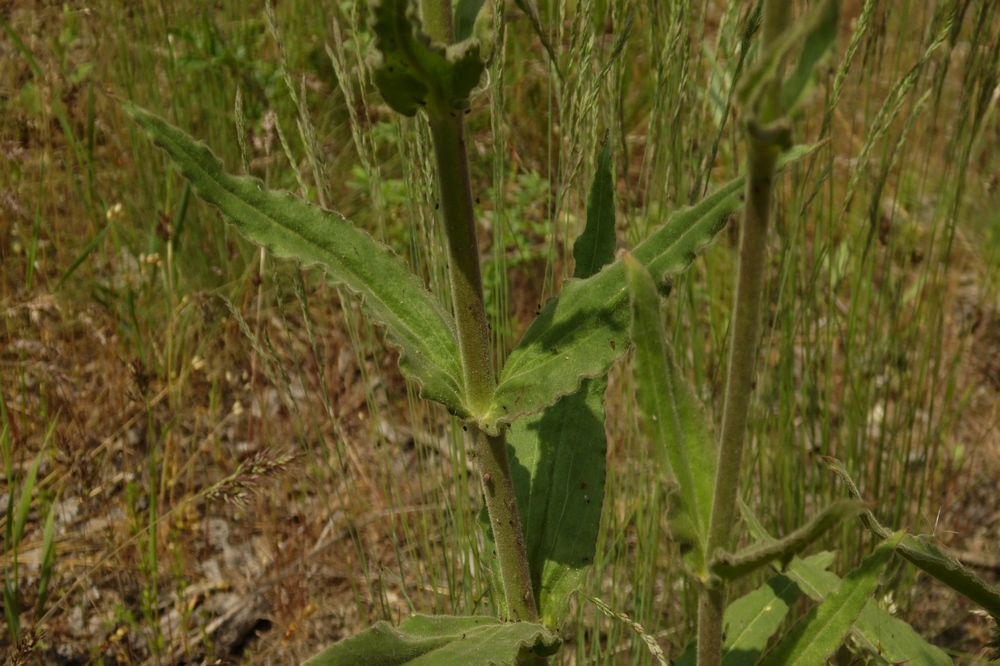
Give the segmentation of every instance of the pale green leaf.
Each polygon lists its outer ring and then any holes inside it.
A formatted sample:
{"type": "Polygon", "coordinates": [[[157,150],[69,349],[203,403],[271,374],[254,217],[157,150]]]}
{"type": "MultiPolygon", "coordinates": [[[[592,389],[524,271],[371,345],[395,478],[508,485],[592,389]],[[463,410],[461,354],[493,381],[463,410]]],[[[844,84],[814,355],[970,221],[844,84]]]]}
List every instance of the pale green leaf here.
{"type": "Polygon", "coordinates": [[[853,500],[840,500],[826,507],[808,523],[780,540],[761,541],[735,554],[720,552],[713,559],[710,566],[711,572],[715,575],[728,580],[738,579],[775,560],[785,564],[795,555],[800,553],[827,531],[848,518],[859,515],[866,508],[861,502],[853,500]]]}
{"type": "MultiPolygon", "coordinates": [[[[952,660],[940,649],[928,643],[907,623],[891,615],[872,598],[852,625],[851,634],[860,646],[889,663],[906,663],[933,666],[950,666],[952,660]]],[[[835,553],[825,551],[803,559],[794,556],[784,573],[795,581],[807,596],[816,601],[821,601],[842,583],[836,574],[825,570],[833,563],[835,553]]],[[[769,536],[746,505],[741,503],[741,508],[751,534],[755,540],[764,541],[771,540],[769,536]]]]}
{"type": "Polygon", "coordinates": [[[811,609],[807,615],[797,622],[761,660],[761,666],[786,666],[791,663],[800,666],[823,666],[827,657],[838,648],[874,592],[880,577],[904,533],[900,532],[883,542],[824,599],[821,603],[811,609]]]}
{"type": "Polygon", "coordinates": [[[796,68],[787,81],[781,83],[783,88],[781,98],[783,105],[776,113],[780,116],[786,114],[800,98],[817,63],[835,40],[839,13],[839,0],[822,0],[812,3],[804,20],[798,22],[790,29],[785,31],[773,46],[751,66],[742,80],[737,91],[737,99],[744,108],[755,114],[763,95],[770,87],[779,83],[783,63],[795,47],[803,46],[803,51],[796,68]]]}
{"type": "MultiPolygon", "coordinates": [[[[892,664],[903,663],[931,666],[950,666],[953,662],[941,649],[928,643],[906,622],[893,616],[874,599],[870,599],[854,623],[851,633],[859,644],[871,653],[892,664]]],[[[798,582],[799,586],[814,600],[820,601],[837,588],[841,581],[837,575],[827,571],[812,558],[800,559],[795,557],[786,571],[787,575],[798,582]]]]}
{"type": "Polygon", "coordinates": [[[376,39],[375,45],[381,56],[381,61],[374,71],[374,80],[387,104],[402,115],[413,116],[422,105],[433,113],[448,113],[468,108],[470,92],[478,85],[485,67],[477,39],[470,37],[453,45],[434,44],[423,31],[416,10],[416,4],[410,0],[377,0],[371,5],[372,17],[371,27],[376,39]]]}
{"type": "Polygon", "coordinates": [[[534,655],[543,656],[554,654],[560,643],[559,637],[539,625],[525,622],[505,623],[495,618],[413,615],[397,627],[381,621],[373,627],[332,646],[305,662],[304,666],[513,666],[534,655]]]}
{"type": "Polygon", "coordinates": [[[440,402],[458,417],[468,417],[463,398],[463,377],[457,344],[450,317],[400,257],[337,214],[309,204],[286,192],[268,191],[255,179],[227,174],[222,164],[207,147],[157,116],[126,102],[122,107],[172,159],[199,196],[217,207],[249,239],[266,247],[277,256],[297,258],[304,266],[323,265],[328,282],[344,285],[359,296],[366,311],[377,323],[386,327],[389,342],[400,350],[399,366],[405,375],[419,384],[421,397],[440,402]]]}
{"type": "MultiPolygon", "coordinates": [[[[629,320],[628,293],[622,262],[617,261],[585,280],[572,279],[565,281],[559,295],[547,302],[510,355],[502,371],[490,410],[480,418],[481,427],[491,433],[525,415],[536,413],[562,396],[575,392],[583,378],[602,376],[627,349],[629,320]]],[[[701,249],[724,227],[730,215],[739,208],[744,179],[741,175],[692,207],[680,210],[632,252],[649,270],[656,280],[661,281],[687,268],[701,249]]],[[[779,160],[779,168],[811,153],[817,146],[797,146],[779,160]]]]}
{"type": "MultiPolygon", "coordinates": [[[[779,630],[789,609],[801,595],[802,591],[796,583],[782,574],[778,574],[757,589],[734,601],[726,609],[723,622],[725,638],[722,651],[722,666],[753,666],[766,647],[770,637],[779,630]]],[[[697,643],[692,641],[680,656],[672,661],[672,666],[695,666],[697,643]]]]}
{"type": "Polygon", "coordinates": [[[677,371],[662,323],[661,300],[652,276],[635,258],[627,254],[624,261],[632,302],[632,342],[635,348],[633,371],[638,392],[638,403],[646,440],[653,449],[664,474],[678,486],[670,518],[670,527],[675,539],[681,542],[685,562],[692,574],[704,581],[710,578],[706,569],[707,545],[719,452],[704,409],[691,387],[677,371]]]}

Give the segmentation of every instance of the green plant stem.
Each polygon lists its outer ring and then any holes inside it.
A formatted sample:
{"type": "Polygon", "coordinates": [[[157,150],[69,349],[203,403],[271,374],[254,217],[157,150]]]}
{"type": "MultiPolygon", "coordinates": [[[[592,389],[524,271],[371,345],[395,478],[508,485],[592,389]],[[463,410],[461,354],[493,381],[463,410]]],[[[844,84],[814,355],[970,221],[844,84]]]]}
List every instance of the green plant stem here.
{"type": "MultiPolygon", "coordinates": [[[[467,405],[473,414],[484,414],[491,405],[495,381],[483,293],[475,219],[465,140],[464,117],[461,112],[428,107],[428,115],[435,155],[441,206],[448,244],[448,266],[459,348],[462,361],[467,405]]],[[[467,424],[468,432],[482,477],[487,509],[497,548],[503,589],[510,618],[521,621],[536,621],[538,614],[518,511],[504,432],[494,438],[474,424],[467,424]]],[[[451,4],[449,0],[424,0],[421,4],[426,27],[432,38],[449,44],[451,37],[451,4]]]]}
{"type": "MultiPolygon", "coordinates": [[[[707,548],[709,559],[717,549],[729,547],[734,525],[749,407],[758,352],[761,295],[763,291],[767,257],[767,239],[775,166],[780,151],[773,141],[761,141],[752,130],[747,130],[748,171],[744,210],[740,237],[739,264],[732,327],[732,335],[720,438],[720,455],[707,548]]],[[[713,588],[705,587],[700,596],[698,626],[698,666],[716,666],[721,663],[723,621],[726,599],[726,586],[721,583],[713,588]]],[[[765,0],[763,9],[761,47],[763,57],[789,24],[791,17],[791,0],[765,0]]],[[[770,123],[780,114],[780,84],[775,84],[765,96],[755,120],[760,126],[770,123]]]]}

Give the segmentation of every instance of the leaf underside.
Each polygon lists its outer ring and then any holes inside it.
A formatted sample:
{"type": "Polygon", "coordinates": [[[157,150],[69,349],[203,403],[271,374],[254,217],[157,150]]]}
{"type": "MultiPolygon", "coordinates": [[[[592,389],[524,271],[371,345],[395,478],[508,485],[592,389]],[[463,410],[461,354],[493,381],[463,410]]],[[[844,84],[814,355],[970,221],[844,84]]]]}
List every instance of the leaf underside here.
{"type": "Polygon", "coordinates": [[[278,257],[296,258],[305,267],[319,265],[324,266],[328,282],[344,285],[357,295],[368,314],[387,330],[389,343],[401,350],[399,365],[404,374],[420,386],[420,396],[443,404],[455,415],[464,418],[469,415],[462,397],[464,383],[457,343],[449,315],[400,257],[339,215],[310,204],[287,192],[267,191],[257,179],[227,174],[221,162],[207,147],[157,116],[129,103],[123,103],[123,108],[171,158],[199,196],[216,207],[250,240],[266,247],[278,257]]]}

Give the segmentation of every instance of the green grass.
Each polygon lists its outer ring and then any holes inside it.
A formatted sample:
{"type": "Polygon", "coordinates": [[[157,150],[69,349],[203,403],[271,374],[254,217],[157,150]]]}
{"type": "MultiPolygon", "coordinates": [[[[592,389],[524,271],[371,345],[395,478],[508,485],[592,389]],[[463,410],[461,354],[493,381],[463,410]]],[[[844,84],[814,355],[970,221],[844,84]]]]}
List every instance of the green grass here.
{"type": "MultiPolygon", "coordinates": [[[[234,595],[265,598],[266,618],[241,655],[244,662],[290,662],[376,619],[401,619],[411,610],[476,613],[491,608],[474,517],[481,503],[458,429],[442,410],[419,402],[384,355],[384,343],[347,295],[258,252],[185,190],[183,182],[114,104],[117,97],[151,108],[206,142],[229,165],[342,212],[405,256],[444,301],[448,298],[427,136],[419,123],[390,116],[363,72],[368,37],[357,20],[364,3],[311,4],[297,0],[276,6],[273,29],[261,3],[101,3],[91,12],[15,8],[3,19],[24,48],[3,63],[0,138],[9,157],[0,167],[13,222],[3,230],[4,394],[13,425],[4,461],[32,460],[53,428],[24,529],[26,542],[40,545],[54,498],[81,500],[81,516],[56,523],[57,553],[45,609],[31,610],[37,582],[24,586],[20,628],[55,632],[77,609],[104,620],[103,630],[41,637],[49,647],[64,642],[97,661],[131,663],[211,652],[219,635],[188,642],[212,621],[212,592],[179,604],[170,596],[211,580],[205,561],[215,561],[234,595]],[[298,453],[244,509],[203,492],[234,472],[247,452],[298,453]],[[238,150],[233,110],[240,89],[247,154],[238,150]],[[230,524],[228,542],[207,538],[210,518],[230,524]],[[110,516],[104,532],[86,517],[110,516]]],[[[954,317],[958,283],[970,278],[980,285],[972,305],[987,317],[996,286],[996,103],[999,18],[988,0],[927,4],[901,0],[875,8],[866,24],[861,3],[850,3],[838,53],[857,47],[845,72],[831,65],[796,136],[803,141],[830,140],[813,161],[786,173],[779,192],[787,213],[776,222],[761,360],[752,417],[746,497],[774,534],[787,531],[845,490],[817,463],[817,453],[841,458],[885,523],[943,536],[951,526],[935,522],[988,461],[961,425],[972,399],[967,354],[975,332],[954,317]],[[955,470],[959,445],[967,467],[955,470]]],[[[727,95],[742,66],[745,9],[711,14],[689,3],[641,3],[622,57],[611,60],[631,3],[553,0],[538,4],[557,61],[552,63],[524,18],[511,9],[504,59],[496,59],[470,119],[470,152],[479,195],[492,330],[499,360],[566,275],[600,141],[607,130],[615,152],[621,240],[634,246],[657,221],[739,170],[743,147],[727,95]]],[[[685,585],[663,519],[670,500],[659,489],[635,425],[629,372],[612,373],[607,501],[600,552],[587,592],[638,622],[672,655],[691,637],[695,593],[685,585]]],[[[673,287],[669,319],[677,358],[717,416],[735,264],[735,233],[726,232],[673,287]]],[[[630,628],[580,600],[564,663],[647,664],[653,658],[630,628]]],[[[830,542],[844,570],[868,552],[859,528],[850,525],[830,542]]],[[[25,464],[6,464],[8,488],[23,488],[25,464]]],[[[913,575],[901,573],[895,592],[905,610],[913,575]]]]}

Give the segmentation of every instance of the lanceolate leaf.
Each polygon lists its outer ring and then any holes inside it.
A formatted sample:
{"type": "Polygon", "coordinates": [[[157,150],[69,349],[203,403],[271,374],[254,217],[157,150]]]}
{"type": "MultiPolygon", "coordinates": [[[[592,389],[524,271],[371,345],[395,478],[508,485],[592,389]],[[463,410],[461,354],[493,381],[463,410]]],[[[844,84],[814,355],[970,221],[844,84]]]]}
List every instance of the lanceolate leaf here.
{"type": "Polygon", "coordinates": [[[626,255],[624,263],[632,301],[632,342],[635,347],[634,373],[638,390],[638,402],[644,431],[649,445],[653,447],[665,475],[677,484],[676,504],[670,519],[671,531],[687,550],[683,557],[692,574],[704,581],[709,578],[706,566],[706,551],[718,460],[718,450],[705,411],[691,388],[676,369],[663,327],[661,315],[661,299],[650,273],[630,255],[626,255]]]}
{"type": "Polygon", "coordinates": [[[457,0],[454,7],[454,34],[456,42],[461,42],[472,36],[476,22],[479,17],[481,12],[492,12],[492,8],[489,4],[484,8],[485,0],[457,0]]]}
{"type": "MultiPolygon", "coordinates": [[[[469,94],[478,84],[485,67],[482,59],[478,40],[471,37],[451,46],[433,44],[423,30],[416,12],[416,3],[409,0],[377,0],[372,6],[372,29],[376,37],[376,47],[382,55],[382,63],[374,70],[374,80],[385,100],[395,111],[411,117],[423,105],[432,113],[449,113],[469,107],[469,94]]],[[[462,17],[472,9],[464,8],[462,17]]]]}
{"type": "MultiPolygon", "coordinates": [[[[878,600],[870,599],[852,626],[852,634],[859,644],[873,654],[892,664],[905,663],[926,666],[950,666],[953,662],[941,649],[928,643],[907,623],[893,616],[879,605],[878,600]]],[[[841,579],[834,573],[826,571],[815,563],[814,558],[800,559],[795,557],[786,571],[788,576],[797,581],[806,594],[816,601],[821,601],[840,585],[841,579]]]]}
{"type": "Polygon", "coordinates": [[[396,628],[384,622],[332,646],[305,662],[303,666],[513,666],[533,656],[547,656],[555,653],[560,642],[559,638],[540,625],[525,622],[505,623],[495,618],[413,615],[396,628]]]}
{"type": "Polygon", "coordinates": [[[828,656],[840,646],[855,620],[868,602],[878,583],[879,578],[904,533],[900,532],[880,544],[872,554],[865,558],[859,567],[848,574],[838,587],[794,626],[762,659],[761,666],[784,666],[790,664],[802,666],[822,666],[828,656]]]}
{"type": "Polygon", "coordinates": [[[614,187],[611,169],[611,142],[605,137],[598,159],[597,167],[588,200],[586,227],[574,245],[573,251],[575,267],[573,277],[583,279],[588,278],[613,261],[616,247],[614,193],[614,187]]]}
{"type": "Polygon", "coordinates": [[[771,562],[777,560],[785,564],[830,529],[848,518],[859,515],[865,508],[861,501],[843,500],[827,506],[809,523],[777,541],[759,542],[735,554],[720,553],[715,556],[710,566],[712,574],[730,580],[738,579],[771,562]]]}
{"type": "Polygon", "coordinates": [[[786,112],[791,112],[800,103],[809,87],[810,81],[815,78],[816,67],[835,42],[838,32],[840,0],[822,0],[807,23],[809,30],[803,40],[803,48],[795,68],[782,85],[782,106],[786,112]]]}
{"type": "MultiPolygon", "coordinates": [[[[629,318],[627,286],[622,261],[617,261],[585,280],[567,279],[559,296],[547,302],[505,363],[490,411],[479,419],[482,426],[494,435],[502,424],[509,424],[522,416],[535,413],[562,396],[575,392],[582,378],[602,376],[627,348],[629,318]]],[[[680,210],[633,251],[634,256],[647,267],[657,281],[684,270],[704,246],[723,228],[731,213],[739,208],[744,179],[741,175],[692,207],[680,210]]],[[[779,159],[779,167],[808,155],[817,146],[798,146],[779,159]]]]}
{"type": "Polygon", "coordinates": [[[387,329],[389,342],[401,350],[399,364],[404,374],[419,384],[421,396],[441,403],[460,418],[469,416],[463,400],[463,382],[460,358],[450,318],[401,258],[339,215],[309,204],[286,192],[268,192],[256,179],[229,175],[208,148],[153,114],[127,103],[122,107],[173,160],[199,196],[215,206],[251,240],[265,246],[277,256],[297,258],[304,266],[323,265],[329,282],[345,285],[359,296],[368,314],[387,329]]]}

